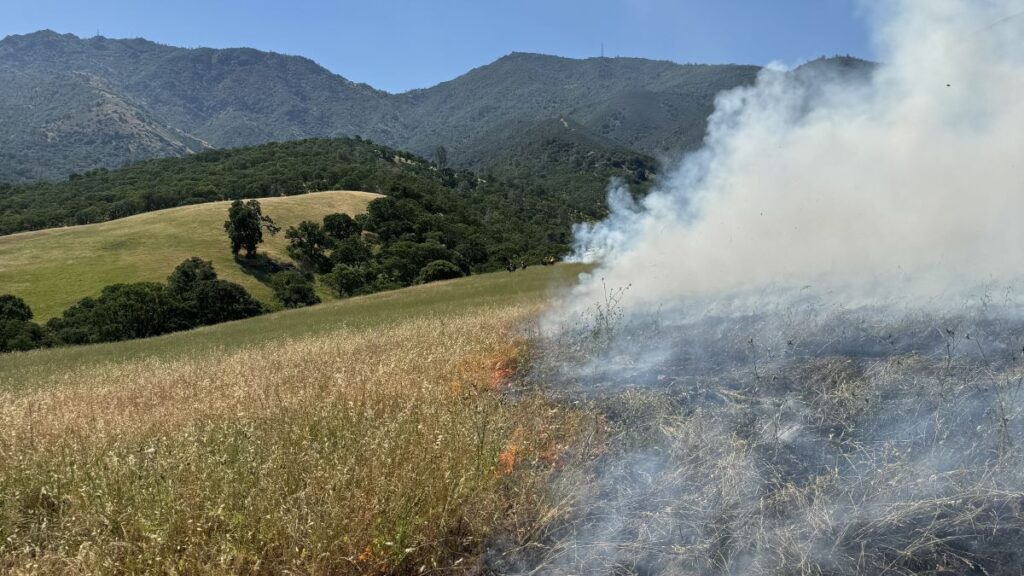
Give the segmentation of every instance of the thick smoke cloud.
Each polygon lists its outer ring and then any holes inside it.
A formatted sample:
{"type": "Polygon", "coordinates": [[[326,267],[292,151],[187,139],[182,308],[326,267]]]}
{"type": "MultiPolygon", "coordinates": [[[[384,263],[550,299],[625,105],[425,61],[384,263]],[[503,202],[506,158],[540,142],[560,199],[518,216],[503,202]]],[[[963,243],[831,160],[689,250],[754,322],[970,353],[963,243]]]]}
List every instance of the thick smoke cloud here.
{"type": "Polygon", "coordinates": [[[596,463],[552,488],[570,512],[531,553],[499,552],[498,571],[537,574],[1020,574],[1024,572],[1024,322],[1017,283],[1024,275],[1024,20],[1024,5],[1002,0],[900,0],[870,5],[882,65],[816,61],[792,71],[766,69],[755,84],[719,96],[702,151],[689,155],[658,189],[636,204],[625,190],[611,190],[612,214],[605,222],[577,228],[577,257],[598,265],[547,319],[531,362],[532,378],[574,407],[583,402],[600,412],[611,432],[596,463]]]}
{"type": "MultiPolygon", "coordinates": [[[[986,282],[1014,282],[1024,271],[1024,46],[1024,18],[1014,18],[1024,3],[1007,1],[905,0],[871,5],[881,63],[870,75],[837,73],[815,63],[790,72],[766,69],[755,84],[719,96],[702,151],[689,155],[655,192],[636,205],[621,190],[612,191],[613,215],[604,222],[577,229],[577,257],[601,263],[593,278],[603,277],[608,286],[633,285],[630,302],[654,302],[773,286],[822,288],[822,292],[841,290],[845,296],[937,296],[986,282]]],[[[600,281],[582,285],[576,301],[593,302],[600,293],[600,281]]]]}

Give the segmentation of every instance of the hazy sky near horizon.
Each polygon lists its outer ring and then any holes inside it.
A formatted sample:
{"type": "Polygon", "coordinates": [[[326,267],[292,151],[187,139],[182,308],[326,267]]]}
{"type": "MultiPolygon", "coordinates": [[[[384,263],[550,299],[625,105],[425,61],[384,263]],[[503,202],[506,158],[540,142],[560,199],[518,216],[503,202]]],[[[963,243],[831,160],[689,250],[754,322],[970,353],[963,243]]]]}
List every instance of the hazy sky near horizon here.
{"type": "Polygon", "coordinates": [[[0,0],[0,37],[46,29],[89,37],[97,33],[114,38],[142,37],[162,43],[188,47],[248,47],[304,56],[347,78],[393,92],[423,87],[442,82],[513,51],[545,53],[577,58],[600,55],[602,42],[606,56],[633,56],[682,62],[765,64],[776,61],[791,64],[824,55],[845,54],[873,58],[865,19],[858,0],[447,0],[290,0],[0,0]]]}

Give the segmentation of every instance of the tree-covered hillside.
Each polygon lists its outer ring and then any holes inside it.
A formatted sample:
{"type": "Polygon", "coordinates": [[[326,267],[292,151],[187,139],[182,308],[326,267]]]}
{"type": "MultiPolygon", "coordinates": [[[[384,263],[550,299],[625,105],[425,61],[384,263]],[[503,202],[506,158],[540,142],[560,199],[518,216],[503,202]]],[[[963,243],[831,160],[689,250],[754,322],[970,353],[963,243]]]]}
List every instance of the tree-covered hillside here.
{"type": "Polygon", "coordinates": [[[185,155],[212,147],[223,148],[315,137],[361,136],[429,158],[440,145],[447,149],[451,166],[488,170],[495,159],[490,152],[511,134],[561,117],[632,150],[651,155],[688,149],[699,144],[716,92],[753,81],[758,67],[687,65],[631,58],[595,58],[580,60],[533,54],[513,54],[435,87],[393,95],[347,80],[304,58],[246,49],[187,49],[161,45],[141,39],[84,38],[46,31],[0,39],[0,182],[53,179],[102,167],[113,168],[148,158],[185,155]]]}
{"type": "Polygon", "coordinates": [[[226,150],[212,150],[180,158],[149,160],[116,170],[96,170],[61,181],[19,185],[0,185],[0,234],[109,220],[148,211],[217,200],[293,195],[326,190],[358,190],[384,194],[401,203],[404,214],[417,223],[408,233],[425,237],[442,230],[445,243],[476,252],[473,269],[492,269],[506,265],[510,259],[528,258],[533,261],[566,251],[572,224],[605,216],[604,200],[609,178],[619,178],[642,191],[652,179],[655,168],[652,159],[623,150],[603,149],[590,137],[573,138],[576,133],[557,124],[558,130],[528,133],[519,146],[512,146],[499,176],[440,167],[421,158],[361,139],[313,139],[226,150]]]}
{"type": "Polygon", "coordinates": [[[548,194],[558,195],[561,204],[573,211],[567,216],[570,222],[591,221],[602,218],[607,214],[607,189],[611,178],[629,182],[640,191],[651,183],[655,175],[657,163],[653,158],[633,151],[609,139],[596,134],[576,122],[559,117],[518,130],[509,130],[507,138],[501,142],[491,142],[484,150],[488,161],[485,167],[489,174],[503,181],[512,190],[526,191],[528,199],[541,198],[548,194]]]}
{"type": "Polygon", "coordinates": [[[227,147],[316,136],[360,134],[383,93],[334,75],[307,59],[247,49],[185,49],[161,45],[141,39],[115,40],[99,37],[86,39],[44,31],[0,40],[0,162],[0,180],[23,180],[58,177],[100,167],[118,167],[141,159],[180,155],[210,147],[227,147]]]}
{"type": "Polygon", "coordinates": [[[413,91],[396,96],[406,117],[413,119],[401,148],[425,152],[434,142],[446,143],[455,161],[478,167],[490,165],[488,153],[507,136],[510,127],[524,127],[561,116],[621,145],[651,155],[674,153],[696,147],[700,143],[716,96],[720,91],[752,83],[760,69],[755,66],[681,64],[635,58],[592,58],[580,60],[538,54],[514,53],[457,78],[428,89],[413,91]]]}
{"type": "Polygon", "coordinates": [[[436,185],[440,179],[425,160],[369,142],[353,139],[294,141],[239,149],[213,150],[180,158],[169,158],[143,161],[118,170],[98,169],[58,182],[42,182],[24,185],[0,185],[0,234],[37,229],[98,222],[165,208],[218,200],[301,194],[307,192],[338,189],[386,192],[396,186],[436,185]]]}
{"type": "Polygon", "coordinates": [[[511,270],[553,262],[568,249],[573,224],[605,216],[604,194],[610,179],[619,179],[641,194],[654,177],[654,161],[627,151],[565,120],[560,118],[510,139],[497,175],[446,168],[442,150],[435,163],[362,139],[314,139],[227,150],[212,150],[185,157],[145,161],[119,170],[97,170],[60,182],[0,186],[0,233],[115,220],[109,224],[1,238],[15,258],[0,291],[27,301],[45,290],[49,297],[37,300],[49,321],[43,327],[20,317],[0,335],[0,351],[151,336],[204,324],[177,322],[182,310],[202,304],[205,315],[220,321],[262,312],[242,285],[213,285],[191,300],[179,297],[142,270],[168,253],[200,263],[217,259],[230,277],[239,267],[273,292],[278,306],[295,307],[320,303],[318,291],[344,298],[504,268],[511,270]],[[330,211],[279,224],[273,220],[280,197],[338,188],[380,193],[361,210],[330,211]],[[94,270],[117,270],[116,282],[96,293],[97,281],[79,289],[57,280],[83,262],[73,254],[97,239],[101,261],[72,276],[97,276],[94,270]],[[259,251],[263,240],[280,232],[286,241],[287,262],[277,253],[259,251]],[[145,226],[117,226],[140,218],[117,220],[133,214],[198,203],[204,205],[150,214],[145,226]],[[227,211],[219,217],[183,219],[183,211],[214,206],[227,211]],[[206,241],[183,254],[184,245],[201,235],[206,241]],[[64,303],[62,316],[55,317],[54,302],[64,303]],[[60,233],[86,233],[77,241],[60,233]],[[217,250],[214,238],[223,238],[222,249],[217,250]],[[209,201],[234,199],[230,205],[209,201]]]}

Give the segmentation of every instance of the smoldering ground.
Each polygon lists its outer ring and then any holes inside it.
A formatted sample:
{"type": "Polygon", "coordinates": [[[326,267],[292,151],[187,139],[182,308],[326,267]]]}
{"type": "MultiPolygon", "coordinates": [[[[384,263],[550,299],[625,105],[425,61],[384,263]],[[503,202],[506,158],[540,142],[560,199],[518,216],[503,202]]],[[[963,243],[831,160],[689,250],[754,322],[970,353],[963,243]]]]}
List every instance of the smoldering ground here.
{"type": "Polygon", "coordinates": [[[818,299],[778,302],[761,313],[739,313],[701,306],[644,316],[625,315],[606,323],[603,310],[542,340],[533,361],[531,379],[568,404],[587,406],[601,414],[608,434],[600,456],[580,470],[567,469],[551,498],[566,511],[533,546],[495,552],[494,567],[501,572],[561,574],[1018,574],[1024,567],[1024,449],[1024,385],[1024,320],[1015,308],[991,299],[945,312],[836,307],[818,299]]]}
{"type": "Polygon", "coordinates": [[[498,572],[600,574],[1013,574],[1024,573],[1024,318],[1019,285],[1024,267],[1024,174],[1020,165],[1024,142],[1024,4],[999,0],[905,0],[868,5],[883,65],[850,71],[819,63],[790,71],[767,69],[755,85],[720,95],[702,151],[689,155],[657,189],[639,202],[613,189],[608,220],[576,229],[577,258],[595,260],[596,268],[544,322],[531,363],[531,382],[570,403],[589,405],[601,414],[609,432],[598,459],[566,472],[552,490],[556,519],[532,543],[495,547],[491,564],[498,572]]]}

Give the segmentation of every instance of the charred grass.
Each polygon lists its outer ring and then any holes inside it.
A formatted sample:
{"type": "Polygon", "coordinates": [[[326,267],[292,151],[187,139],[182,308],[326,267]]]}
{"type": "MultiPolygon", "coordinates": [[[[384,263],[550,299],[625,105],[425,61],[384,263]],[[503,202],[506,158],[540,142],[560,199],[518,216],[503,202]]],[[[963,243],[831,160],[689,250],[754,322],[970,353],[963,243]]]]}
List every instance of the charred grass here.
{"type": "Polygon", "coordinates": [[[596,319],[539,338],[529,372],[534,383],[564,405],[596,415],[606,432],[591,460],[553,479],[554,496],[568,511],[545,525],[533,546],[503,549],[492,554],[494,571],[541,574],[1020,574],[1024,567],[1024,325],[1012,311],[981,310],[964,315],[872,310],[712,317],[659,314],[661,320],[618,318],[612,327],[599,307],[596,319]]]}

